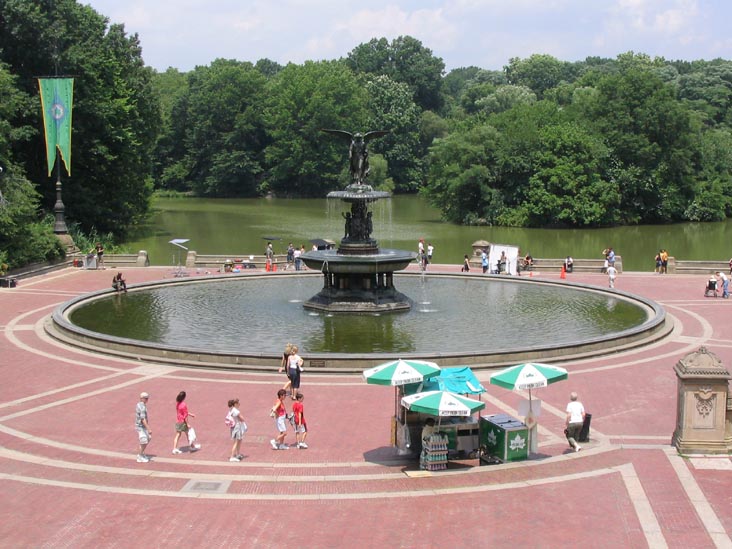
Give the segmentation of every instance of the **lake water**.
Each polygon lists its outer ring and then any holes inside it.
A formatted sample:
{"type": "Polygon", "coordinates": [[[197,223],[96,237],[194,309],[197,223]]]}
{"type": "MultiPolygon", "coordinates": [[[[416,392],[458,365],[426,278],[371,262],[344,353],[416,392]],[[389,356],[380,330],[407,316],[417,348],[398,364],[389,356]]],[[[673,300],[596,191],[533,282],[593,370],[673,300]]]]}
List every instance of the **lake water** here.
{"type": "MultiPolygon", "coordinates": [[[[661,248],[667,249],[670,255],[682,259],[728,260],[732,255],[732,220],[714,223],[688,223],[671,225],[622,227],[599,229],[536,229],[460,226],[441,221],[439,211],[418,196],[398,196],[374,203],[374,236],[381,247],[415,250],[420,237],[435,247],[433,262],[461,264],[464,254],[472,254],[471,244],[477,240],[514,245],[536,257],[558,258],[570,255],[576,258],[600,257],[603,248],[612,247],[622,256],[624,269],[630,271],[653,271],[655,253],[661,248]]],[[[289,242],[311,249],[310,238],[324,238],[339,242],[343,235],[344,223],[341,214],[348,207],[339,201],[324,199],[286,199],[280,198],[232,199],[157,198],[148,224],[124,244],[131,252],[147,249],[152,265],[174,265],[185,260],[185,252],[168,243],[175,238],[191,239],[185,246],[202,254],[224,254],[239,257],[251,254],[263,254],[267,237],[278,237],[274,242],[275,253],[284,253],[289,242]]]]}

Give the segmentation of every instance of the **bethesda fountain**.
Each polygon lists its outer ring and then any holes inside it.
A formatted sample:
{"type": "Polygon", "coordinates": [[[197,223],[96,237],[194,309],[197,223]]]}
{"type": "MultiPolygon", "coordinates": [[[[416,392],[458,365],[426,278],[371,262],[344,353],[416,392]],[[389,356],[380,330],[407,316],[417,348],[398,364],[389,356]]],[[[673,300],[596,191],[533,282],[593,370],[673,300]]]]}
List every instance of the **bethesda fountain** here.
{"type": "Polygon", "coordinates": [[[304,303],[304,308],[329,312],[348,313],[367,313],[401,311],[410,310],[411,300],[394,287],[394,272],[405,269],[416,257],[417,253],[395,249],[380,249],[377,240],[371,237],[373,230],[372,213],[368,207],[379,199],[391,197],[390,192],[376,191],[366,182],[369,172],[367,142],[371,139],[387,135],[389,131],[372,131],[364,134],[347,132],[342,130],[323,129],[322,131],[350,140],[349,161],[351,183],[344,190],[329,192],[327,199],[338,200],[350,205],[350,211],[342,212],[345,222],[344,235],[337,250],[314,250],[303,254],[302,259],[309,268],[323,273],[323,287],[319,292],[304,303]]]}

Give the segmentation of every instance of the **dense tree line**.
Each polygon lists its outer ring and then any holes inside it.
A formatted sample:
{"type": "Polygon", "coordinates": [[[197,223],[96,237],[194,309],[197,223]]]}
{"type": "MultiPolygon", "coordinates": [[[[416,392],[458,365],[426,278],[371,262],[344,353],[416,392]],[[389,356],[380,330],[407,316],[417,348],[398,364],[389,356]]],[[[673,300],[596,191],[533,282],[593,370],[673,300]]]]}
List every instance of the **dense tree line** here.
{"type": "Polygon", "coordinates": [[[0,164],[5,171],[0,181],[0,257],[30,259],[17,242],[41,241],[35,254],[56,255],[45,213],[53,210],[55,178],[46,177],[36,76],[60,73],[76,77],[73,123],[73,177],[63,177],[67,218],[86,232],[110,232],[120,237],[146,214],[153,189],[178,191],[200,196],[320,196],[347,183],[346,145],[319,129],[336,128],[351,131],[390,129],[390,135],[372,142],[372,184],[400,193],[421,191],[452,223],[527,226],[606,226],[621,224],[720,220],[732,214],[732,62],[724,60],[683,62],[626,53],[614,59],[592,58],[569,63],[544,54],[512,59],[500,72],[465,66],[445,74],[444,62],[414,37],[378,38],[357,46],[340,59],[283,66],[266,58],[253,63],[219,58],[185,73],[172,68],[159,73],[144,65],[138,38],[76,0],[0,0],[0,164]]]}

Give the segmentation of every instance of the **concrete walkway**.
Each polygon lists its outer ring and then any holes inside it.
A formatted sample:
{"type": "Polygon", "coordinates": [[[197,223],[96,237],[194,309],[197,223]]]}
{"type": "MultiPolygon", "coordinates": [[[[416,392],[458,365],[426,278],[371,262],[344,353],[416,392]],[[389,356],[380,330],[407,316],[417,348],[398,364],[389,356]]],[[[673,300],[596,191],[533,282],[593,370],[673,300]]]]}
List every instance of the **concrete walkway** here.
{"type": "MultiPolygon", "coordinates": [[[[42,327],[55,306],[82,293],[108,287],[113,272],[67,269],[21,282],[18,287],[0,291],[0,547],[271,547],[288,546],[311,547],[732,547],[732,462],[728,456],[681,459],[669,444],[676,416],[676,382],[673,366],[680,358],[704,345],[732,368],[732,301],[703,297],[704,276],[623,273],[616,287],[659,301],[677,325],[670,337],[647,348],[562,364],[570,371],[569,380],[535,392],[543,401],[538,454],[528,462],[478,468],[476,460],[451,463],[448,471],[431,474],[419,471],[415,462],[402,460],[389,445],[389,419],[394,407],[392,390],[365,384],[359,376],[304,373],[302,388],[310,433],[308,450],[273,451],[268,443],[275,430],[267,412],[285,378],[280,374],[203,371],[111,358],[62,346],[47,337],[42,327]],[[592,440],[578,453],[569,453],[562,434],[564,411],[570,390],[576,390],[592,418],[592,440]],[[185,389],[203,449],[172,456],[174,396],[185,389]],[[134,407],[142,390],[152,393],[149,402],[153,439],[147,451],[155,457],[148,465],[135,463],[134,407]],[[228,398],[238,397],[250,429],[241,448],[246,458],[240,463],[228,463],[230,441],[223,421],[228,398]]],[[[520,395],[487,384],[486,413],[516,413],[520,395]]],[[[129,284],[173,276],[169,268],[121,268],[129,284]]],[[[607,277],[599,274],[571,274],[570,280],[605,286],[607,277]]],[[[459,271],[459,266],[430,266],[430,270],[459,271]]],[[[558,278],[558,273],[534,273],[535,277],[558,278]]]]}

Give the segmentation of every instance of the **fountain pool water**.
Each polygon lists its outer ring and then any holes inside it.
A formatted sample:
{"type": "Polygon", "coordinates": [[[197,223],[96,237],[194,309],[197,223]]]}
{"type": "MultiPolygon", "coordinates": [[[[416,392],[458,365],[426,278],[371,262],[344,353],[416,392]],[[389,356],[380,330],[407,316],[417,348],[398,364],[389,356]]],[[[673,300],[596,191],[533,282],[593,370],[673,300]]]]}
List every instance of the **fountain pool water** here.
{"type": "Polygon", "coordinates": [[[299,343],[302,354],[316,366],[327,368],[362,368],[395,357],[418,357],[439,360],[442,365],[469,364],[476,366],[593,353],[642,340],[664,331],[665,315],[659,305],[641,298],[586,286],[501,276],[399,274],[399,285],[412,300],[409,312],[342,315],[304,309],[302,304],[322,283],[319,272],[302,274],[287,273],[169,280],[132,288],[128,294],[118,295],[105,291],[80,297],[63,305],[54,312],[54,332],[60,337],[113,352],[193,364],[262,367],[275,367],[286,341],[299,343]]]}

